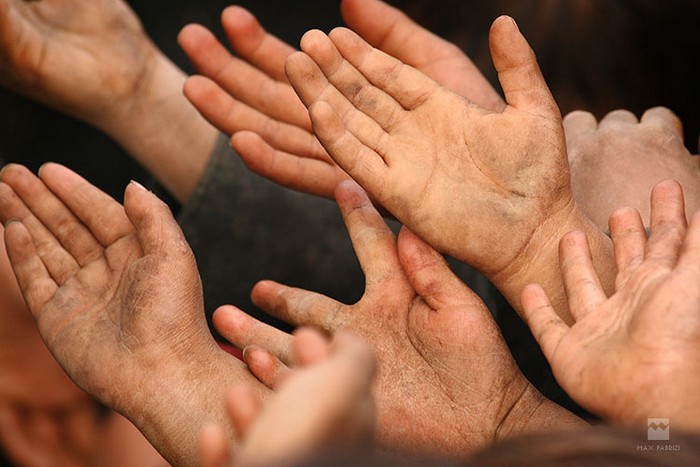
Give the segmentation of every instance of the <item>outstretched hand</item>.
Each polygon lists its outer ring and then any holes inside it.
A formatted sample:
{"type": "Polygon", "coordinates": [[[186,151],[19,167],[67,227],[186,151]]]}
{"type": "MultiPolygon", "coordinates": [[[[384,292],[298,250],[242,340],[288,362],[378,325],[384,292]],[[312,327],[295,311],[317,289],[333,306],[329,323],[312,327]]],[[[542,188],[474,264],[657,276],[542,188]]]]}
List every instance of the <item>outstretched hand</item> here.
{"type": "Polygon", "coordinates": [[[23,295],[49,349],[79,387],[128,417],[170,461],[193,462],[196,458],[196,445],[193,441],[203,418],[223,418],[223,411],[209,398],[235,381],[255,381],[242,364],[220,350],[209,333],[204,316],[201,287],[193,255],[167,206],[135,182],[126,188],[124,207],[66,168],[55,164],[42,166],[39,179],[22,166],[8,164],[2,172],[0,187],[0,219],[6,223],[5,238],[9,257],[23,295]]]}
{"type": "MultiPolygon", "coordinates": [[[[363,191],[352,182],[345,182],[338,187],[337,199],[366,278],[366,288],[362,299],[354,305],[345,305],[325,296],[267,281],[257,284],[252,293],[253,300],[259,307],[292,324],[316,326],[329,333],[345,329],[357,334],[372,346],[378,361],[378,374],[374,389],[378,412],[378,440],[386,447],[436,455],[464,456],[470,451],[512,433],[549,428],[548,423],[574,423],[574,417],[545,400],[525,379],[517,367],[495,323],[483,302],[451,272],[443,257],[405,228],[397,241],[363,191]],[[542,412],[557,413],[551,422],[535,426],[542,412]]],[[[289,336],[253,319],[231,307],[223,307],[214,314],[214,322],[219,332],[236,345],[246,348],[243,356],[253,372],[272,388],[288,376],[286,364],[294,362],[289,336]]]]}
{"type": "MultiPolygon", "coordinates": [[[[308,114],[289,84],[284,69],[284,61],[295,49],[265,31],[252,14],[240,7],[229,7],[222,13],[222,23],[232,48],[239,57],[233,57],[209,30],[197,25],[190,25],[183,29],[179,39],[181,45],[201,75],[190,78],[185,87],[185,95],[213,125],[232,137],[232,144],[248,167],[252,170],[284,186],[332,199],[336,185],[348,177],[328,156],[313,134],[308,114]]],[[[420,27],[399,10],[377,0],[344,0],[341,5],[343,16],[349,26],[369,42],[417,68],[452,90],[494,110],[501,110],[504,105],[502,99],[474,65],[456,46],[420,27]]]]}
{"type": "Polygon", "coordinates": [[[542,76],[533,53],[512,19],[503,17],[495,21],[490,33],[492,55],[509,106],[501,112],[486,109],[444,88],[415,69],[374,48],[348,29],[338,28],[328,36],[316,30],[304,35],[301,51],[287,59],[287,74],[303,102],[308,106],[316,134],[334,160],[395,217],[440,251],[447,253],[480,270],[496,284],[517,309],[522,283],[514,294],[511,282],[527,274],[547,271],[550,265],[532,268],[540,257],[547,258],[553,239],[568,231],[561,228],[573,222],[595,228],[577,207],[570,191],[565,139],[560,114],[542,76]]]}
{"type": "Polygon", "coordinates": [[[700,206],[700,159],[690,154],[684,145],[682,121],[668,108],[657,107],[647,110],[639,119],[629,111],[617,110],[608,114],[599,122],[588,112],[576,111],[569,114],[564,118],[573,195],[581,208],[601,230],[607,230],[609,215],[618,208],[631,207],[640,211],[644,224],[648,225],[650,212],[649,195],[653,187],[662,180],[670,179],[677,180],[683,188],[687,215],[691,216],[700,206]]]}
{"type": "Polygon", "coordinates": [[[230,444],[226,441],[222,427],[218,425],[208,426],[201,434],[202,466],[207,467],[262,465],[295,465],[340,450],[348,449],[372,440],[375,422],[375,409],[370,390],[373,379],[375,362],[369,347],[355,336],[341,332],[335,335],[331,342],[314,329],[302,329],[295,332],[292,345],[295,358],[300,365],[280,386],[279,391],[263,406],[249,386],[236,386],[227,394],[226,403],[231,421],[241,439],[241,444],[232,457],[230,444]],[[235,457],[235,464],[230,461],[235,457]]]}
{"type": "Polygon", "coordinates": [[[44,0],[38,1],[0,0],[0,82],[18,91],[53,107],[102,127],[112,115],[105,115],[115,107],[138,100],[138,92],[155,61],[157,50],[147,37],[137,16],[123,0],[44,0]]]}
{"type": "Polygon", "coordinates": [[[687,229],[681,188],[676,181],[664,181],[653,188],[651,208],[651,234],[648,240],[638,212],[629,208],[617,210],[610,218],[610,228],[615,248],[618,271],[615,293],[608,296],[602,289],[592,264],[585,235],[574,231],[561,240],[561,265],[569,296],[569,304],[576,323],[568,327],[553,311],[546,295],[539,286],[531,285],[522,290],[525,317],[563,389],[582,406],[614,422],[642,427],[649,417],[671,418],[675,427],[697,430],[700,410],[697,388],[700,383],[700,290],[700,215],[696,213],[687,229]]]}

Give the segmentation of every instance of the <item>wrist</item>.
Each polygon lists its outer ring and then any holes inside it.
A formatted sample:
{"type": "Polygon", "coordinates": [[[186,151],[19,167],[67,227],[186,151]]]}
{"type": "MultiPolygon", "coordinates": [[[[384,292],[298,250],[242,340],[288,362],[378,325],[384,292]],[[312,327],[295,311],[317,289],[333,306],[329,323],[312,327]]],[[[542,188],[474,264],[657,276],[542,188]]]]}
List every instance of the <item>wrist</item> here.
{"type": "Polygon", "coordinates": [[[174,196],[182,203],[186,203],[203,173],[215,144],[218,133],[196,110],[185,98],[181,91],[187,76],[155,47],[153,53],[145,66],[138,85],[130,97],[107,111],[98,125],[142,165],[174,196]]]}
{"type": "Polygon", "coordinates": [[[496,441],[500,441],[506,438],[525,434],[578,429],[588,426],[586,422],[567,410],[544,397],[535,387],[528,383],[525,390],[499,424],[495,434],[496,441]]]}
{"type": "Polygon", "coordinates": [[[572,231],[581,231],[587,236],[594,265],[604,289],[610,293],[614,290],[615,266],[612,242],[583,212],[570,196],[541,225],[533,234],[529,242],[514,261],[505,268],[489,278],[509,301],[516,311],[522,312],[520,298],[522,290],[526,285],[533,283],[540,284],[547,294],[554,308],[562,319],[571,324],[573,320],[570,314],[563,280],[559,264],[559,242],[564,235],[572,231]]]}

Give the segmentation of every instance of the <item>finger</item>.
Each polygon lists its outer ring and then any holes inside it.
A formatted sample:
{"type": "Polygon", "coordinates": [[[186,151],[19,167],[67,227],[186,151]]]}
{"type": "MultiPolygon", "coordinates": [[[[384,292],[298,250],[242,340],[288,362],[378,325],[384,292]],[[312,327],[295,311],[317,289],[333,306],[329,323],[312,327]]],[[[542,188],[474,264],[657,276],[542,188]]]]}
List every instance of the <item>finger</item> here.
{"type": "Polygon", "coordinates": [[[682,189],[678,182],[671,180],[659,182],[652,190],[651,199],[651,217],[650,228],[651,232],[647,245],[645,259],[650,260],[670,268],[674,267],[678,259],[679,252],[685,236],[687,226],[682,189]]]}
{"type": "Polygon", "coordinates": [[[664,107],[656,107],[646,110],[640,120],[641,124],[654,126],[663,130],[673,137],[679,139],[682,145],[684,141],[684,132],[682,122],[678,116],[669,109],[664,107]]]}
{"type": "Polygon", "coordinates": [[[255,345],[251,345],[244,348],[243,353],[243,359],[251,372],[262,384],[273,390],[281,384],[292,371],[278,358],[266,349],[255,345]]]}
{"type": "Polygon", "coordinates": [[[325,160],[301,157],[297,154],[276,149],[256,133],[245,131],[233,134],[231,141],[232,146],[250,170],[281,185],[291,189],[326,198],[333,199],[336,185],[349,177],[331,159],[325,160]]]}
{"type": "Polygon", "coordinates": [[[226,467],[231,461],[231,451],[225,430],[219,425],[215,423],[208,423],[201,430],[199,443],[200,457],[200,464],[204,467],[226,467]]]}
{"type": "Polygon", "coordinates": [[[309,110],[315,133],[333,159],[340,167],[369,192],[373,194],[381,195],[382,182],[388,171],[388,166],[384,159],[385,151],[379,153],[369,147],[347,130],[335,109],[325,102],[317,102],[309,110]]]}
{"type": "Polygon", "coordinates": [[[39,169],[39,176],[46,185],[88,229],[100,244],[107,246],[128,235],[133,233],[133,227],[126,215],[122,206],[112,198],[66,167],[53,163],[46,163],[39,169]]]}
{"type": "Polygon", "coordinates": [[[344,0],[341,4],[341,11],[347,25],[371,45],[383,51],[401,61],[423,72],[428,76],[447,88],[468,98],[482,107],[496,111],[501,111],[505,105],[502,99],[474,64],[458,47],[417,24],[399,9],[378,0],[344,0]],[[459,64],[451,68],[435,67],[436,63],[454,63],[459,64]],[[452,72],[464,78],[460,81],[452,78],[452,72]]]}
{"type": "Polygon", "coordinates": [[[636,115],[630,111],[622,109],[618,109],[613,111],[609,113],[600,121],[599,126],[600,129],[604,129],[622,124],[623,125],[637,124],[639,123],[636,115]]]}
{"type": "Polygon", "coordinates": [[[502,16],[494,21],[490,31],[489,39],[492,58],[504,93],[506,102],[517,110],[528,112],[551,119],[560,119],[560,112],[547,86],[538,64],[534,53],[513,19],[506,16],[502,16]]]}
{"type": "Polygon", "coordinates": [[[342,305],[338,302],[320,294],[296,288],[284,286],[273,281],[261,281],[256,284],[251,293],[251,298],[254,304],[263,310],[284,321],[295,326],[308,325],[318,327],[325,331],[330,332],[334,330],[336,325],[336,319],[342,305]]]}
{"type": "Polygon", "coordinates": [[[74,257],[67,251],[63,247],[52,233],[38,220],[9,186],[0,182],[0,210],[3,220],[11,219],[21,221],[24,226],[30,234],[36,253],[43,263],[49,273],[56,283],[62,284],[77,272],[80,268],[74,257]]]}
{"type": "Polygon", "coordinates": [[[695,270],[700,269],[700,210],[692,216],[683,245],[678,262],[678,267],[691,268],[695,270]]]}
{"type": "Polygon", "coordinates": [[[39,319],[40,313],[46,304],[54,295],[58,289],[58,285],[49,273],[41,259],[37,254],[30,234],[25,226],[19,222],[10,222],[5,229],[5,243],[10,261],[23,296],[30,310],[35,318],[39,319]]]}
{"type": "Polygon", "coordinates": [[[454,304],[481,300],[454,275],[444,257],[421,239],[404,226],[399,233],[398,248],[402,268],[415,291],[428,305],[431,309],[436,310],[454,304]]]}
{"type": "MultiPolygon", "coordinates": [[[[21,199],[21,203],[15,203],[11,216],[22,220],[28,227],[34,223],[24,219],[30,216],[35,217],[43,226],[36,233],[35,240],[39,234],[42,238],[47,239],[45,232],[50,232],[49,237],[59,242],[63,250],[67,251],[74,260],[66,258],[63,259],[83,266],[101,255],[103,248],[88,229],[83,225],[61,200],[54,195],[41,180],[24,167],[16,164],[9,164],[3,172],[3,178],[17,195],[21,199]]],[[[37,250],[42,253],[42,249],[37,245],[37,250]]]]}
{"type": "Polygon", "coordinates": [[[401,119],[404,110],[396,100],[378,87],[369,82],[341,53],[335,43],[339,45],[348,56],[361,55],[355,62],[364,63],[368,60],[377,60],[371,53],[382,54],[363,42],[359,44],[347,43],[348,41],[361,42],[360,38],[343,28],[338,28],[328,36],[319,31],[310,31],[301,39],[301,47],[316,63],[330,83],[356,108],[376,121],[383,129],[388,131],[395,126],[397,121],[401,119]]]}
{"type": "Polygon", "coordinates": [[[284,61],[295,49],[278,38],[267,32],[250,12],[239,6],[231,6],[223,10],[222,17],[222,25],[232,47],[237,54],[245,60],[261,70],[275,80],[286,82],[287,78],[284,69],[284,61]]]}
{"type": "Polygon", "coordinates": [[[51,459],[50,453],[45,452],[32,437],[27,434],[25,425],[18,409],[6,404],[0,404],[0,444],[5,455],[17,465],[26,465],[30,466],[37,465],[50,465],[51,459]]]}
{"type": "Polygon", "coordinates": [[[556,351],[560,343],[570,329],[557,314],[543,289],[539,285],[533,284],[525,286],[522,292],[521,301],[523,308],[523,312],[526,322],[548,361],[556,372],[555,365],[556,351]]]}
{"type": "MultiPolygon", "coordinates": [[[[439,89],[439,85],[422,73],[412,67],[381,51],[372,47],[356,34],[347,28],[336,28],[330,33],[329,37],[346,62],[359,71],[364,77],[377,91],[372,91],[371,87],[367,91],[368,101],[375,97],[380,98],[385,94],[392,97],[404,110],[411,110],[420,106],[434,93],[439,89]]],[[[396,106],[389,99],[383,98],[374,108],[368,106],[367,111],[374,110],[370,115],[374,118],[385,118],[384,123],[380,122],[384,128],[391,126],[400,113],[400,108],[396,106]],[[382,113],[388,114],[382,117],[382,113]]]]}
{"type": "Polygon", "coordinates": [[[562,237],[560,244],[560,263],[570,310],[573,318],[578,321],[585,317],[592,310],[607,299],[599,280],[598,275],[593,265],[587,238],[582,232],[571,232],[562,237]]]}
{"type": "Polygon", "coordinates": [[[99,447],[98,443],[99,419],[99,406],[93,401],[88,402],[71,408],[65,416],[66,444],[83,458],[88,458],[96,452],[99,447]]]}
{"type": "Polygon", "coordinates": [[[231,55],[208,29],[198,25],[188,25],[180,33],[179,42],[199,73],[208,77],[215,82],[231,96],[270,117],[309,130],[310,124],[306,110],[287,82],[277,81],[253,66],[231,55]]]}
{"type": "Polygon", "coordinates": [[[192,76],[186,81],[184,87],[184,94],[193,105],[198,109],[205,119],[225,134],[230,135],[240,131],[251,131],[258,134],[274,148],[300,156],[330,161],[329,157],[314,135],[302,128],[277,120],[231,96],[212,80],[202,76],[192,76]]]}
{"type": "Polygon", "coordinates": [[[154,195],[136,182],[131,182],[125,190],[124,207],[128,218],[135,228],[141,245],[145,254],[170,254],[174,251],[184,252],[193,259],[191,251],[178,224],[175,220],[168,206],[154,195]]]}
{"type": "MultiPolygon", "coordinates": [[[[334,85],[330,83],[319,67],[309,55],[301,52],[290,55],[286,63],[287,74],[295,90],[304,103],[309,109],[309,114],[312,120],[312,126],[316,135],[327,150],[336,147],[334,138],[340,137],[343,133],[348,132],[349,141],[359,142],[382,158],[389,157],[390,153],[387,146],[390,142],[384,129],[375,120],[356,108],[334,85]],[[316,112],[314,121],[314,107],[318,107],[322,104],[328,106],[333,110],[330,114],[325,114],[316,112]],[[335,124],[336,119],[340,125],[335,124]]],[[[305,35],[303,42],[309,42],[306,37],[315,37],[314,32],[328,40],[319,31],[311,31],[305,35]]],[[[343,157],[344,153],[333,155],[335,162],[342,166],[336,157],[343,157]]]]}
{"type": "Polygon", "coordinates": [[[245,348],[251,345],[255,345],[265,348],[288,365],[292,360],[292,336],[256,319],[237,308],[229,305],[224,305],[215,310],[212,320],[215,329],[232,344],[241,349],[245,348]]]}
{"type": "Polygon", "coordinates": [[[331,353],[331,342],[319,332],[312,328],[300,328],[294,332],[293,346],[296,364],[301,367],[312,365],[326,359],[331,353]]]}
{"type": "Polygon", "coordinates": [[[563,120],[563,124],[565,132],[568,151],[578,147],[585,138],[597,129],[598,123],[594,115],[589,112],[581,111],[573,111],[566,115],[563,120]]]}
{"type": "Polygon", "coordinates": [[[396,248],[396,240],[394,235],[387,225],[383,218],[377,211],[365,192],[354,181],[345,181],[336,188],[336,199],[352,242],[356,254],[361,267],[366,277],[367,288],[376,282],[384,282],[387,277],[396,276],[395,272],[401,271],[396,248]]]}
{"type": "Polygon", "coordinates": [[[246,437],[250,428],[257,417],[261,409],[261,405],[259,400],[251,388],[244,386],[237,386],[228,391],[225,397],[225,404],[233,426],[240,437],[246,437]]]}
{"type": "Polygon", "coordinates": [[[620,289],[622,285],[626,282],[630,275],[642,262],[644,258],[644,253],[647,241],[646,231],[638,211],[632,208],[623,208],[615,211],[611,214],[609,222],[611,237],[613,241],[615,257],[617,269],[616,290],[620,289]]]}

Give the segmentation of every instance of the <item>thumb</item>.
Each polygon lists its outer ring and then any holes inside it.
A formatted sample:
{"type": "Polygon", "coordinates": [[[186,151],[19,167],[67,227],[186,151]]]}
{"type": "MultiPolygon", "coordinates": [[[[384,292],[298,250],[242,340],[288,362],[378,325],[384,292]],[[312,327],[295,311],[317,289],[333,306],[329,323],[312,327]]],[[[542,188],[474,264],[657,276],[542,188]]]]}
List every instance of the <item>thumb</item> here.
{"type": "Polygon", "coordinates": [[[124,198],[124,209],[129,219],[135,228],[142,247],[145,254],[158,253],[166,253],[176,251],[180,251],[183,247],[190,250],[179,226],[175,220],[168,206],[155,195],[133,180],[126,188],[124,198]]]}
{"type": "Polygon", "coordinates": [[[489,39],[492,59],[508,104],[518,110],[533,113],[544,117],[561,119],[561,114],[548,88],[540,69],[535,55],[513,19],[507,16],[501,16],[495,20],[491,28],[489,39]]]}

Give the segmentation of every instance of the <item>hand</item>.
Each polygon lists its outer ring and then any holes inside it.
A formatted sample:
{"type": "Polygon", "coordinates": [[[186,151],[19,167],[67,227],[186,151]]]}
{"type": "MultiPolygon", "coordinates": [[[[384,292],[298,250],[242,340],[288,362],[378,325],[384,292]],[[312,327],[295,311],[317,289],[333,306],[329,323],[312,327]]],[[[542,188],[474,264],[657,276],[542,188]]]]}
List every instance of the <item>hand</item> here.
{"type": "MultiPolygon", "coordinates": [[[[40,171],[40,180],[20,165],[7,165],[0,178],[0,220],[6,223],[5,240],[9,257],[23,295],[48,348],[79,387],[128,417],[170,462],[193,463],[197,457],[194,439],[204,419],[224,419],[223,410],[210,400],[234,382],[255,381],[242,364],[219,349],[210,335],[204,318],[201,288],[193,256],[168,208],[154,196],[133,182],[126,188],[124,208],[70,170],[55,164],[46,164],[40,171]]],[[[267,391],[258,384],[261,395],[267,391]]]]}
{"type": "Polygon", "coordinates": [[[665,179],[675,179],[682,185],[685,195],[686,214],[690,217],[700,206],[700,169],[699,158],[691,155],[684,145],[682,122],[667,108],[656,107],[645,112],[640,121],[630,112],[621,110],[610,113],[598,123],[591,113],[577,111],[569,114],[564,119],[571,175],[571,186],[575,199],[582,209],[598,227],[605,231],[610,214],[620,207],[632,207],[640,212],[645,225],[649,222],[649,194],[654,185],[665,179]]]}
{"type": "MultiPolygon", "coordinates": [[[[263,406],[247,385],[236,387],[228,393],[226,401],[231,422],[242,439],[241,444],[235,455],[236,466],[257,465],[294,465],[336,450],[349,448],[356,444],[371,440],[374,428],[374,405],[370,392],[375,363],[369,347],[357,338],[347,333],[338,333],[331,343],[315,330],[302,329],[294,333],[293,350],[300,367],[281,384],[278,393],[263,406]]],[[[221,426],[211,425],[199,436],[202,453],[201,464],[206,467],[232,466],[230,446],[226,443],[221,426]]]]}
{"type": "MultiPolygon", "coordinates": [[[[337,199],[366,278],[365,294],[357,304],[345,305],[321,295],[267,281],[257,284],[252,293],[253,302],[264,310],[294,325],[312,325],[330,333],[343,329],[351,331],[369,343],[377,356],[378,369],[374,392],[378,410],[378,439],[386,447],[425,454],[459,456],[502,437],[528,430],[544,430],[572,416],[545,400],[525,379],[518,369],[495,323],[483,302],[452,273],[444,258],[404,228],[397,241],[365,194],[354,183],[346,182],[338,187],[337,199]],[[553,420],[537,427],[540,411],[558,414],[553,420]]],[[[244,357],[253,372],[268,385],[273,386],[288,373],[282,363],[293,362],[290,337],[230,307],[223,307],[214,313],[214,323],[221,334],[244,350],[244,357]]]]}
{"type": "MultiPolygon", "coordinates": [[[[240,7],[229,7],[222,13],[222,23],[231,45],[240,58],[233,57],[217,40],[211,32],[200,26],[190,25],[183,29],[179,39],[181,45],[201,75],[190,78],[185,87],[185,94],[210,122],[225,133],[233,136],[231,143],[251,170],[287,187],[332,199],[336,185],[348,177],[328,156],[313,134],[307,112],[288,83],[284,70],[284,60],[294,49],[265,31],[249,12],[240,7]]],[[[420,27],[399,10],[377,0],[344,0],[340,6],[347,24],[372,44],[414,66],[450,89],[494,110],[502,110],[504,102],[469,59],[454,45],[420,27]]]]}
{"type": "MultiPolygon", "coordinates": [[[[302,38],[302,50],[286,60],[289,78],[310,112],[316,134],[334,160],[367,190],[383,207],[441,252],[447,253],[476,268],[492,280],[518,310],[522,276],[549,274],[557,250],[552,239],[564,234],[563,226],[572,224],[595,230],[574,202],[569,185],[565,140],[559,111],[541,75],[533,53],[512,20],[504,16],[495,21],[491,31],[492,54],[509,106],[500,114],[481,107],[439,86],[416,70],[369,46],[351,31],[339,27],[328,36],[313,30],[302,38]]],[[[552,288],[563,294],[560,283],[553,281],[552,288]]]]}
{"type": "Polygon", "coordinates": [[[579,232],[572,232],[561,240],[561,266],[568,292],[571,311],[576,321],[572,326],[565,325],[552,310],[546,295],[537,285],[524,288],[522,300],[527,321],[563,389],[582,406],[616,423],[645,427],[647,417],[670,417],[675,427],[698,430],[700,410],[697,388],[700,383],[700,313],[700,292],[697,286],[700,275],[700,215],[696,214],[687,230],[681,188],[676,182],[666,181],[657,185],[652,192],[651,219],[651,235],[648,241],[639,213],[629,208],[616,211],[610,218],[610,227],[615,249],[618,271],[615,293],[607,296],[601,288],[595,271],[592,267],[586,237],[579,232]]]}
{"type": "Polygon", "coordinates": [[[126,3],[120,0],[44,0],[38,1],[0,0],[0,82],[37,100],[89,122],[100,122],[111,117],[110,110],[127,102],[135,102],[156,58],[157,50],[147,37],[137,17],[126,3]]]}
{"type": "Polygon", "coordinates": [[[123,0],[0,0],[0,83],[31,98],[78,118],[104,131],[144,166],[181,202],[186,202],[193,191],[205,167],[216,137],[216,131],[204,121],[181,95],[185,74],[165,57],[145,33],[139,19],[123,0]]]}

